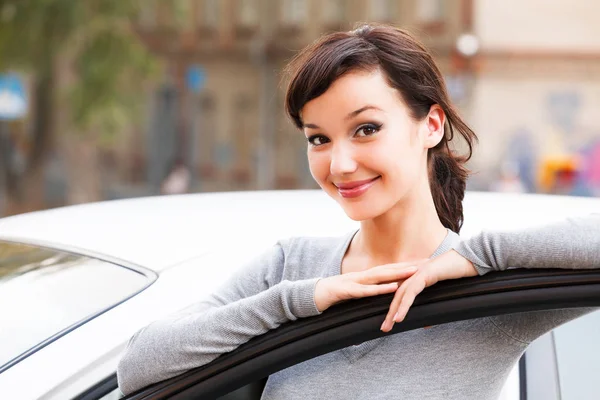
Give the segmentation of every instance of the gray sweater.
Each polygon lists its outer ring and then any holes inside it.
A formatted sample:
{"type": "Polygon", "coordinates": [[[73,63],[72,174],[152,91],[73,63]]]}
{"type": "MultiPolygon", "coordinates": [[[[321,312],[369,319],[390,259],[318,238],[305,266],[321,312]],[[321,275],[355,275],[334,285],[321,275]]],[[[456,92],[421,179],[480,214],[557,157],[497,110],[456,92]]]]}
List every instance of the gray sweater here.
{"type": "MultiPolygon", "coordinates": [[[[556,310],[477,319],[446,324],[380,338],[324,355],[288,368],[269,377],[262,399],[389,399],[491,399],[497,397],[510,370],[530,342],[557,326],[590,310],[556,310]]],[[[314,302],[314,287],[319,278],[339,274],[343,257],[355,232],[339,238],[294,238],[281,241],[241,270],[207,299],[172,316],[155,322],[137,332],[131,339],[118,367],[117,373],[120,390],[125,394],[210,362],[222,354],[233,350],[250,339],[290,321],[319,314],[314,302]]],[[[463,242],[451,230],[432,257],[453,249],[472,261],[480,274],[512,267],[537,268],[600,268],[600,215],[582,219],[572,219],[552,225],[515,232],[485,232],[463,242]]]]}

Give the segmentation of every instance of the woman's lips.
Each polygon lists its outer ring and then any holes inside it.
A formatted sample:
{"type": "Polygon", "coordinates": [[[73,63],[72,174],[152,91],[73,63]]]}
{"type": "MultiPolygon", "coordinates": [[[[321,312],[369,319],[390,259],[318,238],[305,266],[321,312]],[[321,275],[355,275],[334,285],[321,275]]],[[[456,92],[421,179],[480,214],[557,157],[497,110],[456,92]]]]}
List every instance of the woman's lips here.
{"type": "Polygon", "coordinates": [[[336,184],[336,186],[340,195],[345,198],[354,198],[360,196],[365,193],[368,189],[374,185],[380,177],[379,175],[378,177],[371,179],[367,180],[336,184]]]}

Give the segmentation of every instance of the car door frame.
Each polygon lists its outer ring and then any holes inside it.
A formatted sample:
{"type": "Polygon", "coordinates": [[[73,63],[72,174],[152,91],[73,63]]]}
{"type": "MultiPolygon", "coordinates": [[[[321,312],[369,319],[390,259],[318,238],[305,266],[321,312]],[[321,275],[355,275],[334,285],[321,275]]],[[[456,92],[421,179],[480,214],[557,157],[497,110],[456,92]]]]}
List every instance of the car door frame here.
{"type": "Polygon", "coordinates": [[[156,383],[124,398],[130,400],[140,400],[217,398],[250,383],[296,364],[329,352],[366,341],[427,326],[505,314],[566,308],[600,307],[600,270],[548,269],[525,270],[524,268],[501,272],[493,272],[483,276],[441,282],[427,289],[420,295],[402,323],[396,324],[392,332],[385,334],[379,330],[393,296],[387,295],[350,301],[333,307],[319,316],[294,321],[254,339],[208,364],[162,382],[156,383]]]}

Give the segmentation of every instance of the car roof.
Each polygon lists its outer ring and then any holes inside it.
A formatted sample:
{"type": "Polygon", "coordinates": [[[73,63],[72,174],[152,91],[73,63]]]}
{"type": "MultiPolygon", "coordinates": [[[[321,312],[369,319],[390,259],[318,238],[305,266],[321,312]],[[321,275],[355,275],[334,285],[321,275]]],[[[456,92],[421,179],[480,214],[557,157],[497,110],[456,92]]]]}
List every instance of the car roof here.
{"type": "MultiPolygon", "coordinates": [[[[328,236],[342,234],[358,227],[358,223],[349,219],[335,202],[320,190],[296,190],[292,191],[263,191],[231,192],[149,197],[99,202],[29,213],[0,219],[0,238],[48,245],[55,248],[88,252],[124,260],[158,272],[200,255],[260,239],[257,243],[292,236],[328,236]]],[[[600,199],[591,198],[541,195],[506,194],[483,192],[467,192],[464,203],[465,221],[461,236],[468,236],[485,229],[517,229],[561,219],[567,216],[600,213],[600,199]]]]}

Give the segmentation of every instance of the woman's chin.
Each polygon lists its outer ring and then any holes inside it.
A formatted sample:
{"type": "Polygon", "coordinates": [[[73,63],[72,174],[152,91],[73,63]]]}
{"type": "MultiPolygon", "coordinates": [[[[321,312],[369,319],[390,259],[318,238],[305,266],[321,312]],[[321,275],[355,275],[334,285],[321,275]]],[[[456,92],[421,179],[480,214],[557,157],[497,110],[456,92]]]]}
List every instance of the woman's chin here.
{"type": "Polygon", "coordinates": [[[347,216],[351,219],[358,222],[368,220],[376,217],[381,213],[375,212],[373,208],[366,205],[346,205],[342,204],[342,207],[347,216]]]}
{"type": "Polygon", "coordinates": [[[372,219],[382,214],[385,210],[381,210],[381,204],[373,204],[378,203],[375,198],[367,199],[366,200],[364,195],[357,198],[345,198],[336,191],[327,191],[325,192],[338,203],[349,218],[355,221],[362,221],[372,219]]]}

